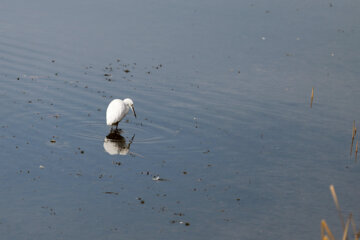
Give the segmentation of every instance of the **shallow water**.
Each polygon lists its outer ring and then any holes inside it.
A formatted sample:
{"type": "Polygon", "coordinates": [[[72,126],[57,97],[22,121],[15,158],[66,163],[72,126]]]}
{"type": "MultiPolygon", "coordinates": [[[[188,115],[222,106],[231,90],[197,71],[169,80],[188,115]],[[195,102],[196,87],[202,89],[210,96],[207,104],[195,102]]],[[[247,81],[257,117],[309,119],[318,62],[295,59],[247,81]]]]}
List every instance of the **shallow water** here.
{"type": "Polygon", "coordinates": [[[320,234],[319,224],[321,219],[326,219],[335,233],[340,237],[341,227],[328,187],[334,183],[344,213],[353,212],[356,222],[360,223],[358,182],[360,166],[350,148],[353,121],[360,122],[359,48],[360,36],[359,13],[360,3],[351,0],[342,2],[284,1],[196,1],[185,3],[178,1],[92,1],[50,1],[3,1],[0,11],[0,144],[2,148],[0,171],[0,231],[3,239],[257,239],[317,239],[320,234]],[[116,143],[105,140],[110,130],[105,124],[105,110],[112,98],[133,98],[138,119],[129,114],[120,125],[123,139],[116,143]],[[315,90],[313,107],[309,106],[312,86],[315,90]]]}

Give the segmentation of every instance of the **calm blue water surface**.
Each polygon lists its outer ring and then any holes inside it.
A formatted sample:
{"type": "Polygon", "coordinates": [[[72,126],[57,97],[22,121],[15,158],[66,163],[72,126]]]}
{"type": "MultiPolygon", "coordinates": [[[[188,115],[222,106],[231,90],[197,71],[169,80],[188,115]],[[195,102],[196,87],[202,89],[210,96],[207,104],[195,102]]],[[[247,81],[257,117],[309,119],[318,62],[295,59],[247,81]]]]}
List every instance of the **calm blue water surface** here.
{"type": "Polygon", "coordinates": [[[0,233],[3,239],[288,239],[318,239],[320,235],[320,220],[326,219],[336,236],[341,237],[341,226],[328,186],[334,183],[344,215],[353,212],[356,223],[360,223],[359,159],[355,159],[355,146],[350,156],[353,120],[360,130],[360,47],[360,2],[352,0],[338,1],[286,1],[282,0],[208,1],[94,1],[5,1],[0,2],[0,182],[0,233]],[[112,142],[105,139],[110,130],[105,123],[106,108],[112,98],[133,98],[138,119],[129,114],[120,125],[125,142],[112,142]],[[310,94],[314,86],[314,103],[310,109],[310,94]]]}

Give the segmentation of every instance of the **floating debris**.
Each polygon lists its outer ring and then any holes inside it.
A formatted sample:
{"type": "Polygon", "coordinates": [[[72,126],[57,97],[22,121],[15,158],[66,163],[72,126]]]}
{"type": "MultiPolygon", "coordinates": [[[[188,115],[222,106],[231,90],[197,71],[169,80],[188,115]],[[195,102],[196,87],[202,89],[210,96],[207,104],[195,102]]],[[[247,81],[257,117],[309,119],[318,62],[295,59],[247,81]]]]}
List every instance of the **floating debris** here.
{"type": "Polygon", "coordinates": [[[109,192],[104,192],[105,194],[109,194],[118,195],[120,193],[116,192],[108,191],[109,192]]]}
{"type": "Polygon", "coordinates": [[[193,117],[193,119],[195,123],[195,128],[198,128],[198,118],[197,117],[193,117]]]}
{"type": "Polygon", "coordinates": [[[312,88],[311,99],[310,107],[312,108],[313,101],[314,95],[314,88],[312,88]]]}
{"type": "Polygon", "coordinates": [[[122,163],[119,161],[113,161],[112,163],[115,165],[120,166],[122,163]]]}
{"type": "Polygon", "coordinates": [[[160,180],[160,176],[154,176],[151,178],[155,181],[159,181],[160,180]]]}
{"type": "Polygon", "coordinates": [[[39,166],[40,169],[44,169],[45,167],[42,165],[39,166]]]}
{"type": "Polygon", "coordinates": [[[137,200],[139,200],[141,204],[144,204],[146,202],[140,197],[138,197],[137,200]]]}
{"type": "Polygon", "coordinates": [[[153,181],[167,181],[167,179],[162,178],[158,175],[154,176],[152,178],[153,181]]]}
{"type": "Polygon", "coordinates": [[[178,223],[183,224],[186,226],[190,226],[190,223],[189,222],[185,222],[181,221],[178,223]]]}

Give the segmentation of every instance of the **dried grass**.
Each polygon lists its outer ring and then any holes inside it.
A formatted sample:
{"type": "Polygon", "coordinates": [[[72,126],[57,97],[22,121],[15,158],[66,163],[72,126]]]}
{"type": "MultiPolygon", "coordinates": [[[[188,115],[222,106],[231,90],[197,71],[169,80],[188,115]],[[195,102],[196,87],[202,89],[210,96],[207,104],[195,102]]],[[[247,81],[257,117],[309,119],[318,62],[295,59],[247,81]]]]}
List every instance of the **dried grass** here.
{"type": "MultiPolygon", "coordinates": [[[[344,221],[339,203],[335,190],[334,186],[330,184],[330,191],[337,209],[338,213],[342,226],[343,229],[342,240],[347,240],[348,238],[350,222],[352,226],[352,231],[354,235],[354,240],[359,240],[360,232],[359,230],[359,233],[356,229],[356,226],[351,213],[349,215],[345,224],[344,221]]],[[[335,240],[335,238],[327,224],[325,220],[321,220],[321,239],[324,240],[335,240]]]]}

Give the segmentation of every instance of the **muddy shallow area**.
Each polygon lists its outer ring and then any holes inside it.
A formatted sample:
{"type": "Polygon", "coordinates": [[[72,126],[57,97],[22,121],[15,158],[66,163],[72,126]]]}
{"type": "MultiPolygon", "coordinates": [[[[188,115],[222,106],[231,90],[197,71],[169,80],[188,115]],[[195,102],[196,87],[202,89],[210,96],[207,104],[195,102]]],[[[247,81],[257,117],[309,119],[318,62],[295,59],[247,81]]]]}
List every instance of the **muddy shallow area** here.
{"type": "Polygon", "coordinates": [[[5,1],[0,8],[0,160],[0,232],[3,239],[258,239],[317,239],[320,234],[320,219],[326,219],[333,231],[340,237],[341,227],[329,190],[330,183],[335,185],[344,214],[353,213],[356,223],[360,223],[358,187],[360,164],[355,156],[355,141],[350,155],[353,120],[360,129],[359,43],[360,39],[359,11],[360,3],[353,1],[338,2],[286,1],[194,1],[187,3],[179,1],[89,1],[44,2],[5,1]],[[106,107],[112,98],[133,98],[137,116],[136,120],[130,113],[119,125],[121,132],[111,133],[105,122],[106,107]],[[313,103],[310,108],[312,87],[314,91],[313,103]]]}

